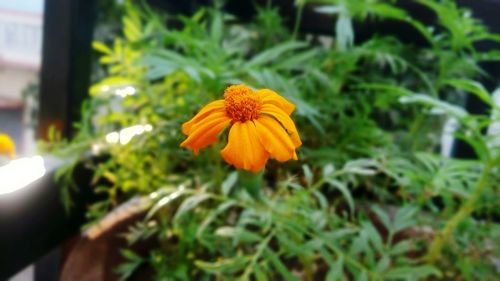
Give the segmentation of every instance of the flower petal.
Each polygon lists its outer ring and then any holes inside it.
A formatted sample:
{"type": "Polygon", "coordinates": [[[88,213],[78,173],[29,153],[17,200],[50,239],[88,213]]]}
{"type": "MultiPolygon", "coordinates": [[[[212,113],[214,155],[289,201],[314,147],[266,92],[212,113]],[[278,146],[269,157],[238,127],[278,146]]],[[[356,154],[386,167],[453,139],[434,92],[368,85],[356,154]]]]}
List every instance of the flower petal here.
{"type": "Polygon", "coordinates": [[[291,103],[283,97],[278,94],[275,92],[269,89],[260,89],[255,92],[255,94],[259,95],[264,105],[265,104],[272,104],[278,107],[283,110],[286,114],[290,115],[295,109],[295,105],[291,103]]]}
{"type": "Polygon", "coordinates": [[[215,101],[210,103],[205,106],[190,120],[186,122],[182,125],[182,131],[185,135],[189,135],[191,130],[192,126],[205,118],[209,115],[214,112],[224,112],[224,108],[225,104],[224,100],[217,100],[215,101]]]}
{"type": "Polygon", "coordinates": [[[300,147],[302,144],[298,131],[292,119],[282,110],[276,106],[272,104],[264,104],[261,109],[261,113],[270,115],[278,120],[285,129],[294,143],[295,148],[300,147]]]}
{"type": "Polygon", "coordinates": [[[0,155],[5,155],[11,159],[15,158],[16,150],[15,145],[13,141],[8,135],[0,133],[0,155]]]}
{"type": "Polygon", "coordinates": [[[260,171],[265,165],[269,157],[269,153],[264,148],[258,138],[255,124],[251,121],[243,122],[238,122],[234,123],[230,130],[229,135],[228,143],[224,149],[221,152],[223,159],[237,168],[256,172],[260,171]]]}
{"type": "Polygon", "coordinates": [[[258,120],[254,120],[256,126],[257,134],[259,140],[269,154],[276,159],[281,162],[287,161],[291,159],[296,159],[295,146],[290,137],[281,124],[277,120],[272,117],[264,115],[261,115],[258,120]]]}
{"type": "Polygon", "coordinates": [[[230,118],[222,114],[215,113],[202,120],[204,122],[200,122],[194,125],[190,128],[190,133],[185,141],[180,144],[180,147],[187,147],[192,149],[196,155],[199,151],[199,150],[217,141],[218,134],[230,123],[230,118]]]}

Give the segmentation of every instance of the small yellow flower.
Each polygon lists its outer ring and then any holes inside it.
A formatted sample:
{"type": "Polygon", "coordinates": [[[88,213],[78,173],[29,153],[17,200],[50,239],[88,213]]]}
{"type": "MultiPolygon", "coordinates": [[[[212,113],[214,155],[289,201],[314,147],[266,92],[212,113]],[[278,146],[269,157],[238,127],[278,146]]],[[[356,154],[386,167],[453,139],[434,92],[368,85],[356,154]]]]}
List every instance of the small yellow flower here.
{"type": "Polygon", "coordinates": [[[224,99],[211,102],[204,107],[189,121],[183,124],[182,129],[187,138],[180,146],[190,148],[198,155],[199,150],[217,141],[218,136],[226,127],[230,126],[227,146],[221,151],[221,155],[226,162],[240,169],[257,172],[263,168],[270,156],[281,162],[297,158],[295,149],[301,146],[302,142],[295,125],[290,116],[294,110],[295,106],[272,90],[262,89],[255,91],[244,85],[234,85],[227,88],[224,92],[224,99]]]}
{"type": "Polygon", "coordinates": [[[12,159],[15,157],[16,152],[15,145],[13,141],[8,135],[1,133],[0,134],[0,155],[4,155],[7,156],[12,159]]]}

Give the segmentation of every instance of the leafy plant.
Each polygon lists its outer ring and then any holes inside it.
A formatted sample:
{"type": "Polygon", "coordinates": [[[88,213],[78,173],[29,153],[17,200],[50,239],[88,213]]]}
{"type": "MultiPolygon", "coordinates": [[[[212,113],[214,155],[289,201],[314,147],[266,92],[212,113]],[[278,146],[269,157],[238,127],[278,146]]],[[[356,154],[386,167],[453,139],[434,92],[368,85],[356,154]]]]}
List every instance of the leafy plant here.
{"type": "MultiPolygon", "coordinates": [[[[288,28],[272,1],[256,8],[255,20],[249,23],[227,13],[219,1],[212,7],[201,7],[192,15],[160,15],[148,8],[127,2],[123,7],[122,34],[109,43],[96,42],[92,45],[101,54],[100,63],[107,73],[92,86],[79,136],[58,153],[89,164],[94,168],[94,188],[105,198],[89,208],[90,224],[129,198],[141,196],[150,200],[145,219],[134,225],[126,235],[130,243],[154,239],[160,246],[140,257],[129,249],[122,250],[128,261],[117,269],[123,279],[132,278],[142,265],[153,267],[155,280],[420,280],[424,279],[493,280],[497,272],[491,260],[498,256],[498,198],[500,150],[498,132],[483,133],[499,121],[499,102],[477,81],[485,75],[478,62],[500,58],[495,52],[483,53],[473,47],[480,40],[499,41],[499,36],[491,33],[467,11],[451,1],[421,0],[414,2],[437,16],[435,26],[427,26],[398,5],[399,1],[330,0],[326,1],[296,1],[297,11],[294,27],[288,28]],[[271,161],[266,168],[264,195],[259,200],[245,192],[238,180],[238,174],[220,161],[220,146],[202,151],[197,159],[178,146],[182,139],[181,125],[206,103],[219,98],[226,85],[237,83],[276,90],[297,106],[294,116],[304,144],[298,151],[300,161],[279,165],[271,161]],[[356,22],[390,20],[409,25],[428,42],[426,46],[415,46],[394,35],[375,34],[360,42],[356,37],[356,22]],[[477,159],[456,159],[437,153],[444,123],[453,118],[458,124],[453,136],[469,144],[477,155],[477,159]],[[331,36],[299,32],[302,11],[310,8],[320,16],[334,16],[331,36]],[[463,108],[464,99],[473,97],[482,101],[488,110],[485,114],[472,114],[463,108]],[[83,156],[92,148],[101,157],[96,161],[83,156]],[[178,24],[165,26],[165,19],[178,24]]],[[[61,171],[61,178],[69,185],[71,168],[61,171]]]]}

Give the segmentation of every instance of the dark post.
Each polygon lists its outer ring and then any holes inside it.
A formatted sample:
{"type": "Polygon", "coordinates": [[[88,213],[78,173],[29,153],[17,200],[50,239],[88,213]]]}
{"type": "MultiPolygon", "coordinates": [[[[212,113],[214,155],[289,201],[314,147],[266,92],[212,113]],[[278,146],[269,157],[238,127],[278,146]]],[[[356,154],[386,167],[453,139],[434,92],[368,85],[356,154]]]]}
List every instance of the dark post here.
{"type": "MultiPolygon", "coordinates": [[[[74,175],[80,190],[73,197],[75,205],[70,213],[65,212],[60,196],[60,187],[53,181],[55,167],[47,167],[47,174],[29,186],[12,194],[0,196],[0,280],[4,280],[31,263],[45,256],[37,265],[35,271],[35,280],[54,281],[58,279],[58,268],[60,257],[57,247],[68,238],[78,232],[85,218],[86,205],[91,201],[92,192],[89,187],[90,172],[80,167],[75,170],[74,175]]],[[[91,45],[95,14],[95,0],[45,0],[42,59],[40,89],[38,138],[45,140],[49,126],[54,126],[61,131],[63,137],[71,137],[73,132],[72,127],[73,123],[79,120],[81,104],[87,95],[90,80],[91,56],[91,45]]]]}
{"type": "Polygon", "coordinates": [[[91,58],[91,44],[93,32],[95,13],[95,0],[45,0],[44,27],[43,33],[44,35],[42,55],[42,63],[40,87],[40,108],[38,138],[46,139],[48,129],[53,126],[60,131],[64,137],[71,137],[73,133],[73,123],[79,120],[82,101],[87,96],[90,80],[91,58]]]}

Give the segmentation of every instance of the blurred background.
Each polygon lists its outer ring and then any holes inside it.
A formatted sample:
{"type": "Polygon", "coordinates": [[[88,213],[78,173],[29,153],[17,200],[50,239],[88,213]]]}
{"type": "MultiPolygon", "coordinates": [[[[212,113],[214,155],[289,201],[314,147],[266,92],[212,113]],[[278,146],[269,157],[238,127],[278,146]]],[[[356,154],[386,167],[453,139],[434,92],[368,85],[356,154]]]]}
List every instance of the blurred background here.
{"type": "MultiPolygon", "coordinates": [[[[75,136],[74,124],[80,120],[83,101],[88,97],[90,85],[106,76],[106,69],[99,62],[99,53],[90,48],[93,40],[112,45],[121,30],[121,17],[123,13],[123,1],[47,0],[0,0],[0,131],[11,136],[16,143],[18,158],[37,156],[37,140],[53,137],[53,127],[60,133],[62,138],[75,136]]],[[[75,237],[84,221],[87,203],[95,199],[93,195],[82,191],[78,196],[72,213],[67,216],[61,202],[58,186],[53,180],[56,164],[47,156],[44,163],[48,173],[43,172],[36,184],[29,182],[17,192],[5,195],[0,192],[0,252],[0,280],[23,281],[57,280],[61,263],[74,241],[68,238],[75,237]]],[[[493,32],[500,32],[500,0],[457,1],[457,3],[473,8],[475,16],[480,18],[493,32]]],[[[356,40],[367,38],[376,31],[399,34],[403,41],[418,44],[423,40],[400,25],[382,23],[378,25],[359,24],[356,40]]],[[[184,1],[152,0],[147,2],[155,10],[179,14],[192,15],[199,7],[212,1],[184,1]]],[[[307,10],[299,30],[315,33],[327,33],[333,30],[328,17],[318,16],[307,10]]],[[[245,21],[251,21],[255,2],[264,5],[268,1],[227,1],[225,8],[245,21]]],[[[294,23],[296,1],[270,1],[280,6],[280,11],[288,20],[284,23],[292,30],[294,23]]],[[[445,155],[452,154],[452,134],[457,123],[449,122],[442,135],[441,152],[445,155]]],[[[83,167],[77,167],[76,172],[76,182],[86,185],[92,176],[83,167]]],[[[468,100],[466,106],[473,112],[482,112],[485,108],[476,100],[468,100]]],[[[474,157],[469,147],[459,143],[457,156],[474,157]]],[[[424,22],[435,20],[427,13],[408,9],[424,22]]],[[[499,73],[498,64],[484,64],[485,69],[496,78],[499,73]]],[[[489,90],[494,90],[498,81],[492,79],[485,82],[489,90]]],[[[490,49],[495,46],[478,44],[479,49],[490,49]]],[[[330,38],[320,44],[331,44],[330,38]]],[[[21,171],[16,177],[20,178],[24,175],[21,171]]],[[[4,187],[0,177],[0,190],[4,187]]]]}
{"type": "Polygon", "coordinates": [[[35,136],[36,114],[38,103],[38,91],[43,31],[43,18],[44,0],[28,0],[18,1],[0,0],[0,85],[2,85],[0,89],[0,131],[8,134],[14,138],[20,156],[31,155],[35,153],[35,136]]]}

